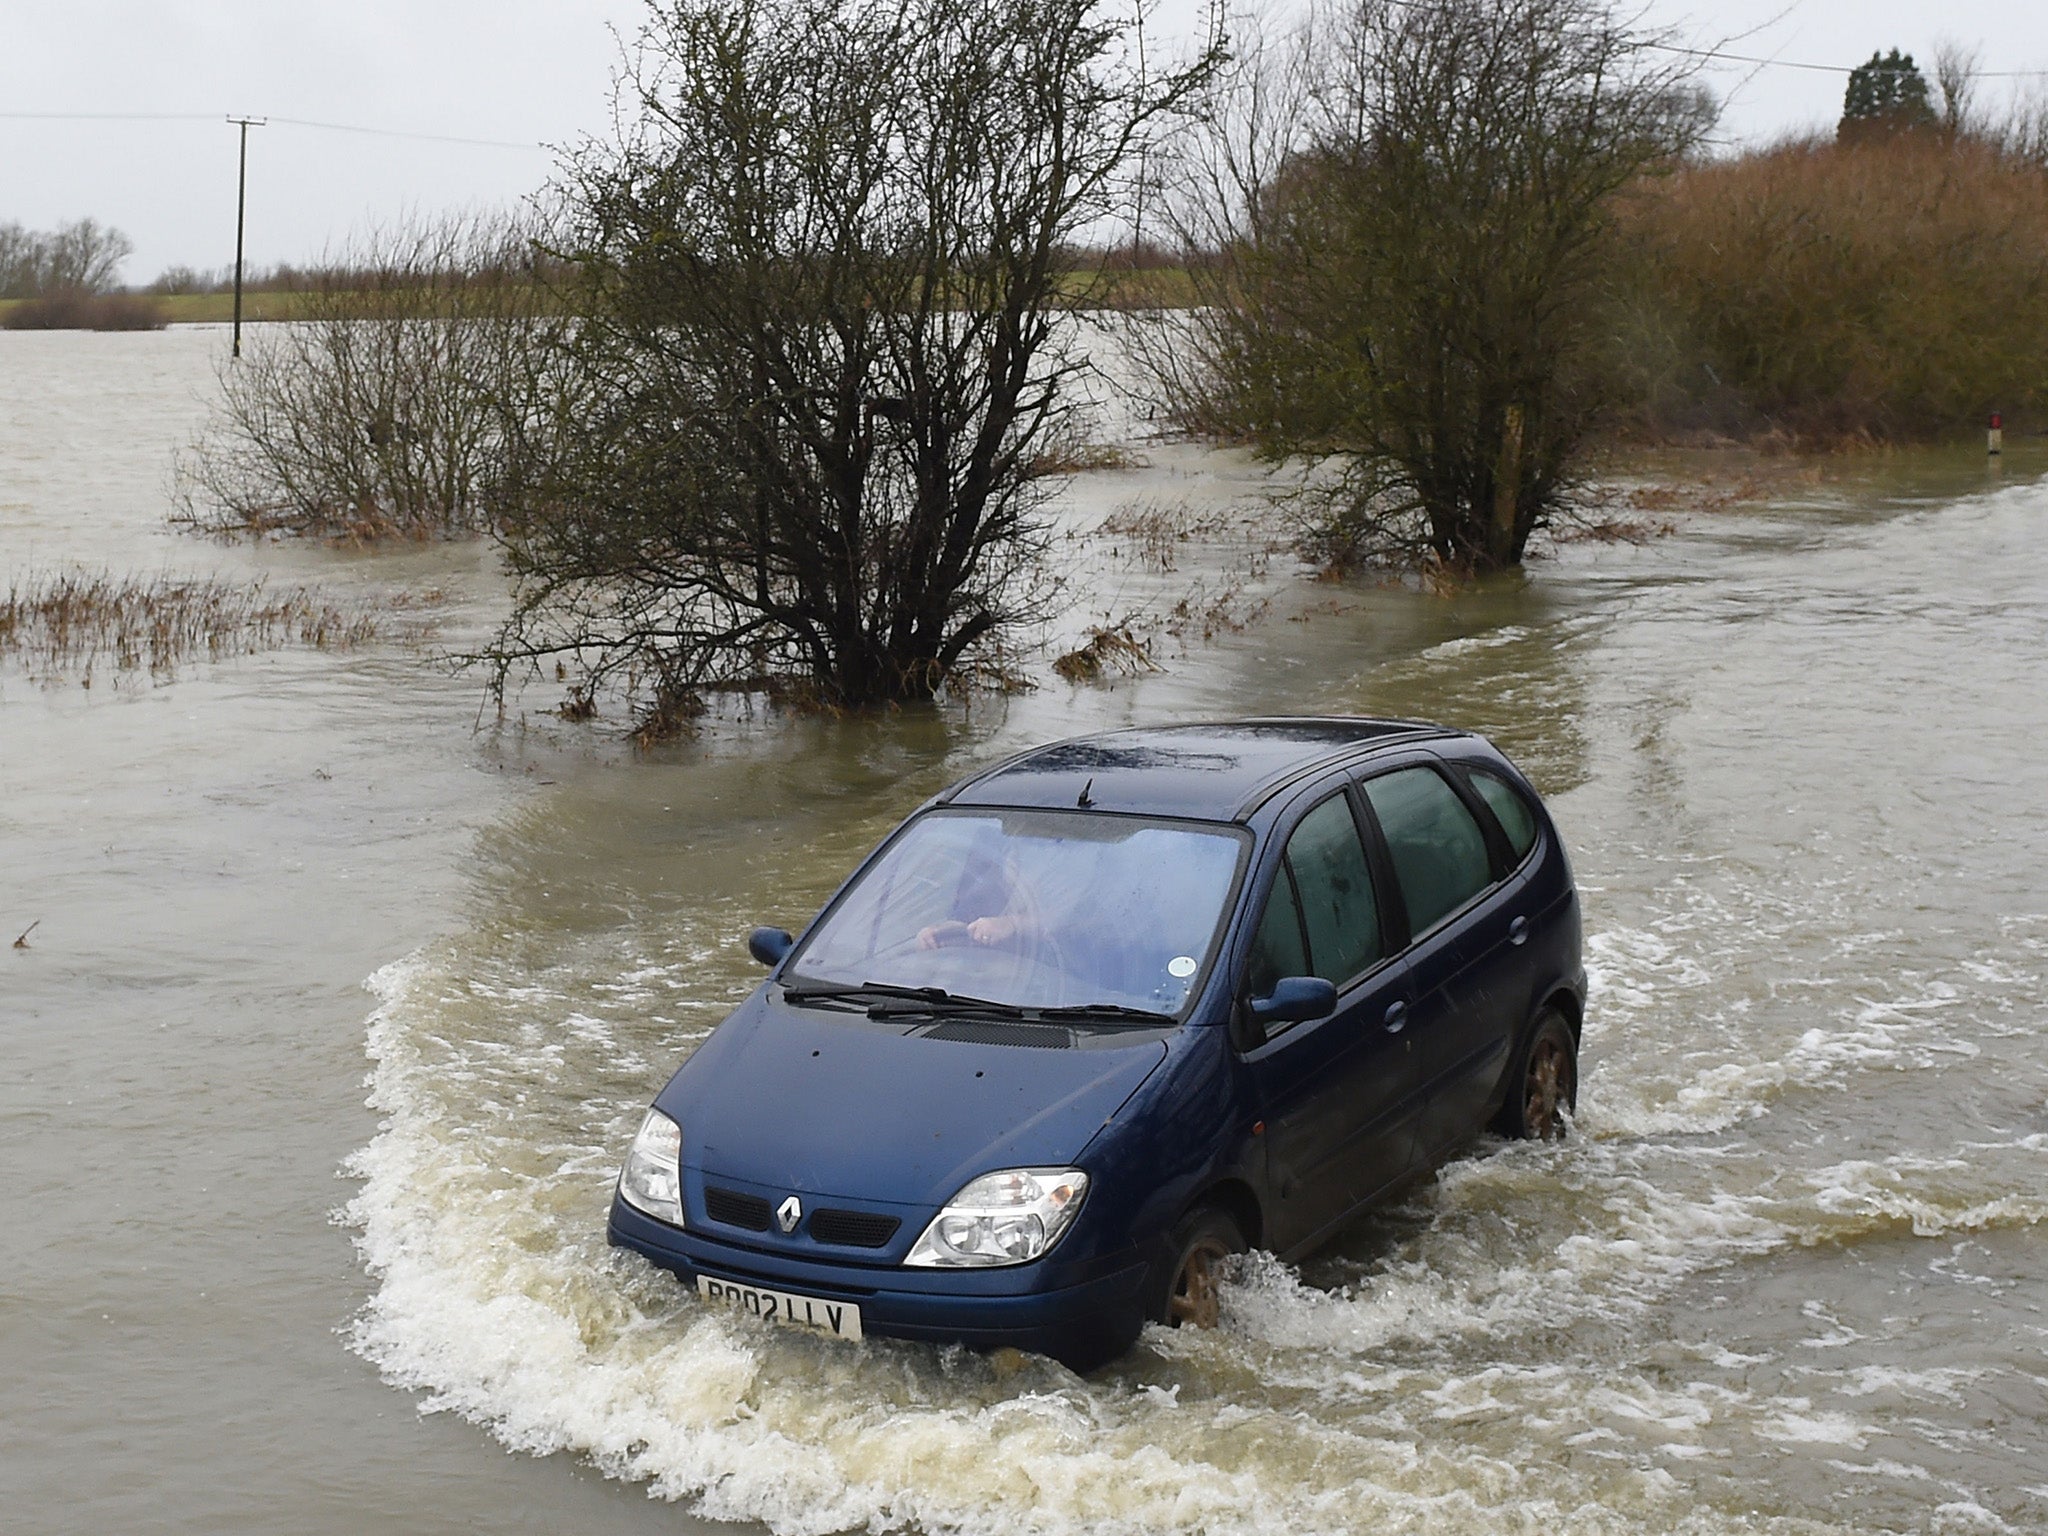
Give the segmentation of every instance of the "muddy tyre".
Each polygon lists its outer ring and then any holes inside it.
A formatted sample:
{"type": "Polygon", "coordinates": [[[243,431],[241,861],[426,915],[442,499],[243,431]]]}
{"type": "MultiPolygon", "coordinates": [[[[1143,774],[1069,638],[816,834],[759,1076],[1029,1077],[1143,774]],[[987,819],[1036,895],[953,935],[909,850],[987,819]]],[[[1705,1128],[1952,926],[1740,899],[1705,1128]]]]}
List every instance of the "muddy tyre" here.
{"type": "Polygon", "coordinates": [[[1546,1011],[1536,1022],[1510,1075],[1508,1092],[1494,1127],[1502,1134],[1514,1139],[1562,1140],[1567,1133],[1570,1117],[1575,1110],[1578,1081],[1578,1041],[1566,1020],[1555,1011],[1546,1011]]]}
{"type": "Polygon", "coordinates": [[[1177,1225],[1167,1245],[1165,1261],[1154,1275],[1152,1317],[1171,1326],[1215,1327],[1220,1316],[1216,1268],[1229,1257],[1246,1251],[1248,1244],[1236,1221],[1226,1212],[1210,1205],[1191,1210],[1177,1225]]]}

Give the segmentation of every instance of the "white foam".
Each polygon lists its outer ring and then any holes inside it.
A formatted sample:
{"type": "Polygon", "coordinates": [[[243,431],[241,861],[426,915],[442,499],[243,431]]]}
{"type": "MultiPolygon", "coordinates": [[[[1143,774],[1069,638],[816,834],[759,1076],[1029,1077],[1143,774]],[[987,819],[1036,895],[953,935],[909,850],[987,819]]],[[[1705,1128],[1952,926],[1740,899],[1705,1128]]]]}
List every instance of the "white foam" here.
{"type": "MultiPolygon", "coordinates": [[[[1325,1260],[1345,1281],[1325,1290],[1265,1254],[1248,1257],[1225,1290],[1225,1327],[1212,1335],[1152,1329],[1125,1363],[1085,1383],[1046,1361],[874,1342],[858,1347],[748,1328],[702,1309],[671,1279],[604,1245],[601,1225],[614,1169],[646,1098],[645,1062],[666,1063],[701,1035],[724,981],[700,977],[699,999],[670,995],[668,956],[605,955],[537,965],[512,939],[479,938],[432,948],[378,973],[368,1039],[380,1132],[350,1167],[364,1184],[346,1213],[378,1284],[351,1332],[355,1346],[431,1411],[457,1411],[525,1453],[570,1452],[712,1517],[760,1521],[777,1531],[1222,1532],[1549,1528],[1712,1532],[1753,1527],[1702,1505],[1664,1468],[1718,1456],[1735,1428],[1773,1446],[1862,1446],[1868,1428],[1840,1410],[1732,1386],[1761,1357],[1702,1346],[1696,1357],[1728,1378],[1720,1384],[1554,1354],[1523,1360],[1525,1340],[1633,1321],[1702,1274],[1868,1230],[1950,1231],[2038,1219],[2034,1198],[1990,1189],[2006,1158],[2039,1159],[2024,1135],[1989,1150],[1796,1167],[1715,1131],[1764,1113],[1786,1084],[1819,1084],[1865,1067],[1948,1006],[1935,989],[1863,1000],[1833,1027],[1801,1031],[1775,1058],[1588,1077],[1580,1138],[1560,1146],[1497,1145],[1453,1163],[1399,1215],[1410,1235],[1362,1258],[1325,1260]],[[649,997],[691,1021],[685,1028],[656,1021],[649,997]],[[632,978],[614,989],[592,983],[592,972],[632,978]]],[[[1594,945],[1615,1048],[1679,999],[1713,991],[1712,971],[1670,936],[1639,930],[1594,945]]],[[[1830,1373],[1840,1400],[1938,1396],[1951,1382],[1830,1373]]],[[[1861,1336],[1823,1315],[1813,1344],[1841,1350],[1861,1336]]],[[[1746,1016],[1727,1007],[1717,1017],[1739,1037],[1746,1016]]]]}

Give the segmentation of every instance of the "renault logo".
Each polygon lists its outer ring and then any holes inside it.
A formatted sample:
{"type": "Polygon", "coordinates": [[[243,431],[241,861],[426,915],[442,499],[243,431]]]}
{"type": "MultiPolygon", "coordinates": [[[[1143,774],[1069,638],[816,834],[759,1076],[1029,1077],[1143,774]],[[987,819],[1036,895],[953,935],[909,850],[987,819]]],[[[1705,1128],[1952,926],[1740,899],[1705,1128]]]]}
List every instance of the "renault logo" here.
{"type": "Polygon", "coordinates": [[[797,1196],[791,1195],[777,1208],[776,1215],[778,1224],[783,1234],[792,1234],[800,1223],[803,1213],[801,1203],[797,1196]]]}

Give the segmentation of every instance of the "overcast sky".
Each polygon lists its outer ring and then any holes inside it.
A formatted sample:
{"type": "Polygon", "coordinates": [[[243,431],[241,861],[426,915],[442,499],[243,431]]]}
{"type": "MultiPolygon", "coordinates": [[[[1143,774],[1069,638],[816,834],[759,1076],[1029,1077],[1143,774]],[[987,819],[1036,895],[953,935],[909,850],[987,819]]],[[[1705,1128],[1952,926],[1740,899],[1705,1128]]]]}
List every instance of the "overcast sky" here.
{"type": "MultiPolygon", "coordinates": [[[[140,284],[170,264],[223,267],[233,258],[236,132],[222,120],[230,112],[507,143],[522,148],[435,142],[278,123],[250,132],[248,257],[258,265],[312,258],[359,227],[414,211],[508,204],[544,182],[554,161],[543,145],[566,145],[607,126],[611,76],[621,56],[613,29],[630,37],[643,13],[641,0],[320,0],[283,5],[274,0],[69,0],[65,5],[0,0],[0,220],[41,228],[88,215],[126,231],[137,247],[124,276],[140,284]],[[20,113],[193,114],[192,121],[67,121],[6,115],[20,113]]],[[[1980,49],[1983,70],[2048,72],[2048,3],[1961,6],[1921,0],[1726,0],[1715,6],[1648,0],[1648,19],[1747,54],[1846,67],[1896,45],[1926,64],[1942,38],[1980,49]]],[[[1724,66],[1706,77],[1729,101],[1722,130],[1738,141],[1831,124],[1839,112],[1844,77],[1800,69],[1724,66]]],[[[1158,30],[1192,33],[1207,10],[1202,0],[1164,0],[1158,30]]],[[[2048,73],[2029,81],[1986,79],[1980,88],[1995,103],[2017,89],[2048,89],[2048,73]]]]}

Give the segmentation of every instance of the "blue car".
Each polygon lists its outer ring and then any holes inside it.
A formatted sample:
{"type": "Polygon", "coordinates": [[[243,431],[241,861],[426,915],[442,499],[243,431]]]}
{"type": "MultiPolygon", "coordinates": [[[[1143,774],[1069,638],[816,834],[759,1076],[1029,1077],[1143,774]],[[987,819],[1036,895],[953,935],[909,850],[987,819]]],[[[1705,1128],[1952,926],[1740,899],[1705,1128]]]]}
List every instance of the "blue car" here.
{"type": "Polygon", "coordinates": [[[609,1239],[678,1274],[709,1301],[847,1339],[877,1336],[1019,1346],[1088,1370],[1127,1350],[1146,1321],[1214,1325],[1220,1261],[1253,1246],[1295,1258],[1490,1125],[1510,1137],[1560,1137],[1575,1101],[1585,982],[1578,897],[1558,834],[1528,781],[1483,737],[1415,722],[1318,717],[1135,729],[1060,742],[1016,756],[945,790],[911,816],[860,867],[801,935],[756,929],[749,946],[771,974],[683,1065],[653,1103],[622,1170],[609,1219],[609,1239]]]}

